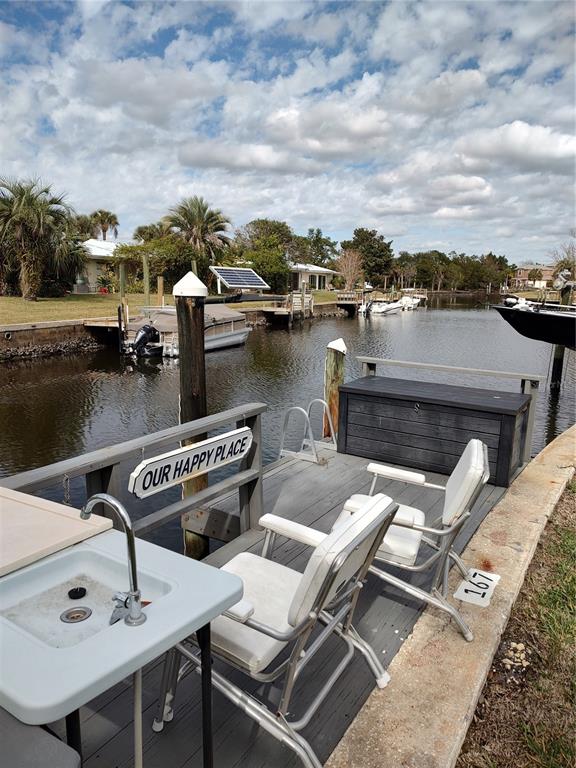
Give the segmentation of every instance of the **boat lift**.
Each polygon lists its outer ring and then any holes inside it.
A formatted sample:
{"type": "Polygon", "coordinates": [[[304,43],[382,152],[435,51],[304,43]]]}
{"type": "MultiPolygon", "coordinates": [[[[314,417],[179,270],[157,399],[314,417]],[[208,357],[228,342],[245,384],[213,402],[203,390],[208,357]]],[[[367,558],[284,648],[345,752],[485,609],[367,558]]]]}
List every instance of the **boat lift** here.
{"type": "Polygon", "coordinates": [[[279,458],[288,457],[294,457],[317,464],[323,463],[319,457],[316,449],[320,447],[332,450],[337,450],[336,433],[328,404],[322,398],[316,398],[311,401],[306,409],[300,406],[293,406],[287,409],[285,413],[281,434],[279,458]],[[304,419],[304,432],[299,450],[294,451],[284,448],[285,438],[288,424],[292,413],[300,413],[304,419]],[[323,439],[315,440],[310,418],[314,404],[321,404],[323,409],[323,415],[326,415],[330,433],[328,440],[323,439]]]}

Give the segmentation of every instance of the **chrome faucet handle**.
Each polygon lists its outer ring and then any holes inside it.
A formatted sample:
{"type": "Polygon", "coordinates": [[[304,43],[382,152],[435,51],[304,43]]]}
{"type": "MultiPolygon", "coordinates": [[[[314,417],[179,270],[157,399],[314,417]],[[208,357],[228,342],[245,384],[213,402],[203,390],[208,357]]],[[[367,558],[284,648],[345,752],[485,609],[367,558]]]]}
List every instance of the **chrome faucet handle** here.
{"type": "Polygon", "coordinates": [[[109,624],[112,625],[122,619],[125,619],[130,610],[129,606],[130,604],[129,600],[130,594],[126,592],[116,592],[113,597],[112,600],[116,603],[109,620],[109,624]]]}

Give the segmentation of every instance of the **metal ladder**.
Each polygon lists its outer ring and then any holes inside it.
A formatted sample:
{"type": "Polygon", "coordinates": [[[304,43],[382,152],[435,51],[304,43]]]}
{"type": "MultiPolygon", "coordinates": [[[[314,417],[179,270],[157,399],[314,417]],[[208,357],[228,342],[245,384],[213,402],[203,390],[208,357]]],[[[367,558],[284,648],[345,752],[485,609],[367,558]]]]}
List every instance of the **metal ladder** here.
{"type": "Polygon", "coordinates": [[[317,447],[322,447],[331,450],[337,450],[337,445],[335,431],[332,419],[328,405],[323,399],[317,398],[310,402],[306,411],[303,407],[297,406],[293,406],[287,409],[285,413],[281,434],[279,458],[291,456],[307,461],[319,464],[321,461],[318,456],[317,447]],[[299,451],[292,451],[284,448],[285,437],[289,420],[292,413],[298,413],[302,415],[304,419],[304,433],[299,451]],[[327,417],[330,433],[329,441],[319,440],[315,440],[310,419],[311,412],[313,407],[317,403],[322,404],[323,412],[327,417]]]}

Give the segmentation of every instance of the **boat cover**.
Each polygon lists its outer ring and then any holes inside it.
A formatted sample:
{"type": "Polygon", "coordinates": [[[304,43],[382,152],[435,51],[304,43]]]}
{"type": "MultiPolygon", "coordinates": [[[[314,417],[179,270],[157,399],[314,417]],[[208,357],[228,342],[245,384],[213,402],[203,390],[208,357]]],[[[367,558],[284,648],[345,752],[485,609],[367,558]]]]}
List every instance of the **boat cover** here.
{"type": "MultiPolygon", "coordinates": [[[[132,331],[136,331],[145,323],[152,325],[160,332],[165,333],[177,333],[177,320],[175,308],[171,307],[167,307],[151,311],[149,314],[132,319],[127,326],[127,330],[132,331]]],[[[242,313],[231,309],[227,306],[223,304],[210,304],[205,306],[205,327],[209,327],[226,323],[244,321],[246,316],[242,313]]]]}

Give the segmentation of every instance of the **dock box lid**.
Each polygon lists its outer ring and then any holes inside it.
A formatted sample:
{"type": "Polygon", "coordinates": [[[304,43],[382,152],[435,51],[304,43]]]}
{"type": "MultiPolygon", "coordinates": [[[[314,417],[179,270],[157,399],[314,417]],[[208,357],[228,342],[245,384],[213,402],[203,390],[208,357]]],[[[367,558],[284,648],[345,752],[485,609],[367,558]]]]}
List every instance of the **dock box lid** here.
{"type": "Polygon", "coordinates": [[[514,415],[522,411],[530,403],[531,396],[526,394],[436,383],[378,376],[366,376],[344,384],[339,388],[342,393],[402,400],[416,401],[486,412],[514,415]]]}

